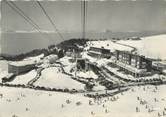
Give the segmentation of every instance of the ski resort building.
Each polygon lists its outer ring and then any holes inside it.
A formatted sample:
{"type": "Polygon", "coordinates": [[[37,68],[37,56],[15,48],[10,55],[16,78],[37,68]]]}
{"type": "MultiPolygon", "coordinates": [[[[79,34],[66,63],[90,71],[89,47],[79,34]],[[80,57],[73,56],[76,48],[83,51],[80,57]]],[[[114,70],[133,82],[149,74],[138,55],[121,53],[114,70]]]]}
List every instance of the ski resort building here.
{"type": "Polygon", "coordinates": [[[76,67],[78,71],[87,71],[88,69],[88,63],[86,59],[85,59],[79,58],[81,59],[77,59],[76,63],[76,67]]]}
{"type": "Polygon", "coordinates": [[[131,52],[116,50],[115,53],[116,61],[116,65],[121,69],[135,76],[135,77],[142,76],[146,75],[150,73],[152,69],[152,61],[149,59],[145,58],[145,56],[142,56],[130,53],[131,52]]]}
{"type": "Polygon", "coordinates": [[[160,72],[160,73],[164,70],[166,69],[166,62],[162,61],[154,61],[152,64],[153,69],[155,69],[155,70],[160,72]]]}
{"type": "Polygon", "coordinates": [[[100,48],[94,47],[90,47],[90,49],[88,51],[88,55],[93,56],[91,57],[102,58],[110,58],[111,57],[111,53],[109,49],[100,48]]]}
{"type": "Polygon", "coordinates": [[[33,61],[28,61],[30,60],[26,61],[22,61],[16,62],[12,62],[8,64],[8,73],[12,73],[16,75],[27,72],[34,68],[35,68],[36,63],[33,61]]]}

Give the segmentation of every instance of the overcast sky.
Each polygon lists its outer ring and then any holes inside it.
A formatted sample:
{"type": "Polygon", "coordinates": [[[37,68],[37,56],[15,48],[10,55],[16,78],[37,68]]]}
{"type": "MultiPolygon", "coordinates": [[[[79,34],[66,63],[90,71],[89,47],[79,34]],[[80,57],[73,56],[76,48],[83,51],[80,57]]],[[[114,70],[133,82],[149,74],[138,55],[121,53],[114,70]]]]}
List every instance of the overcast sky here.
{"type": "MultiPolygon", "coordinates": [[[[89,1],[87,9],[87,31],[103,31],[107,29],[114,31],[142,31],[146,30],[161,31],[166,31],[166,1],[162,0],[156,0],[151,1],[145,0],[146,1],[139,0],[135,1],[106,1],[102,2],[98,1],[89,1]]],[[[81,1],[74,1],[70,2],[64,1],[57,1],[51,2],[53,1],[46,2],[42,1],[41,3],[44,7],[49,15],[53,20],[57,27],[61,31],[81,31],[82,27],[81,22],[81,1]]],[[[2,14],[2,22],[1,20],[3,31],[11,31],[22,30],[31,31],[35,29],[20,16],[14,11],[3,1],[1,10],[2,14]]],[[[38,4],[34,1],[15,1],[14,3],[39,25],[42,30],[53,31],[53,28],[49,21],[45,16],[38,4]]]]}

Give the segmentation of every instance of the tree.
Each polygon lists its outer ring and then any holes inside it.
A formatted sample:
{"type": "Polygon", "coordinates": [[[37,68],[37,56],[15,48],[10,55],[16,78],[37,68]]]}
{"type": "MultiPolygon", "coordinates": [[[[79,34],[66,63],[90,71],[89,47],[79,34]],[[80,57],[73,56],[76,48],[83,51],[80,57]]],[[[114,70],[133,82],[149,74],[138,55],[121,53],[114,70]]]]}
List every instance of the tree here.
{"type": "Polygon", "coordinates": [[[93,91],[92,90],[94,86],[94,85],[87,83],[85,86],[85,90],[89,91],[93,91]]]}
{"type": "Polygon", "coordinates": [[[58,56],[60,58],[64,57],[64,53],[62,49],[60,51],[59,49],[58,56]]]}

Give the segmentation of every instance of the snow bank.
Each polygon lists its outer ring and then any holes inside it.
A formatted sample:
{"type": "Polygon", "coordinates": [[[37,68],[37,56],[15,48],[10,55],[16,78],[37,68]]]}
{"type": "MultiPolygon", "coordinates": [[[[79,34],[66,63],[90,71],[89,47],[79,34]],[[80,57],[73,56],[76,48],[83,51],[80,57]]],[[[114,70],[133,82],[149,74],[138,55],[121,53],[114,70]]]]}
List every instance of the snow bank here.
{"type": "Polygon", "coordinates": [[[143,41],[141,40],[121,40],[117,42],[119,43],[131,46],[137,48],[139,52],[139,48],[143,48],[143,41]]]}
{"type": "Polygon", "coordinates": [[[77,76],[86,78],[90,78],[97,79],[98,77],[93,71],[81,72],[83,71],[78,71],[77,74],[77,76]]]}
{"type": "Polygon", "coordinates": [[[111,52],[116,50],[120,50],[131,51],[132,49],[132,48],[122,45],[116,43],[110,40],[106,40],[102,41],[101,40],[99,41],[88,41],[87,43],[88,47],[95,47],[99,48],[104,47],[105,49],[109,49],[111,52]]]}
{"type": "Polygon", "coordinates": [[[3,71],[8,71],[8,61],[4,60],[0,60],[0,70],[3,71]]]}
{"type": "Polygon", "coordinates": [[[158,35],[156,36],[145,37],[141,39],[143,40],[131,40],[121,41],[117,41],[120,43],[129,45],[137,48],[138,49],[138,53],[146,56],[151,58],[155,58],[158,59],[158,58],[162,59],[166,59],[166,45],[165,47],[166,39],[166,35],[158,35]]]}
{"type": "Polygon", "coordinates": [[[53,88],[61,88],[65,89],[63,88],[74,89],[79,89],[77,90],[82,89],[83,91],[84,87],[84,84],[78,82],[72,79],[71,78],[71,77],[62,73],[61,72],[60,70],[62,69],[55,67],[49,67],[51,68],[47,68],[42,71],[42,75],[41,76],[34,84],[34,85],[39,86],[41,86],[53,88]]]}
{"type": "Polygon", "coordinates": [[[166,59],[166,45],[165,47],[166,39],[166,35],[159,35],[157,36],[145,37],[143,40],[143,51],[142,49],[143,54],[148,55],[146,56],[151,56],[157,58],[166,59]]]}
{"type": "Polygon", "coordinates": [[[93,90],[96,91],[103,91],[107,88],[105,86],[97,85],[93,87],[93,90]]]}
{"type": "Polygon", "coordinates": [[[8,75],[8,73],[9,72],[0,70],[0,82],[2,82],[2,78],[8,75]]]}
{"type": "Polygon", "coordinates": [[[11,84],[24,84],[24,85],[28,84],[28,82],[34,78],[35,78],[35,77],[37,74],[36,70],[33,70],[29,72],[22,75],[20,75],[16,76],[14,80],[10,82],[7,83],[11,84]]]}
{"type": "Polygon", "coordinates": [[[0,60],[0,82],[2,82],[2,78],[8,75],[8,62],[5,60],[0,60]]]}

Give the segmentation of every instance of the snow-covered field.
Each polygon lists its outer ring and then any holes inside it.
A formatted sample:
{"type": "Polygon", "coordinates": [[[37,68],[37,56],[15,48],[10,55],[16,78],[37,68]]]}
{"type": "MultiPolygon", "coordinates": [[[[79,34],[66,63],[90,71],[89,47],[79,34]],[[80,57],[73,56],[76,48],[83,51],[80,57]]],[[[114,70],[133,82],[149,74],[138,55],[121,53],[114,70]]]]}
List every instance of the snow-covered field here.
{"type": "Polygon", "coordinates": [[[72,117],[158,117],[158,114],[162,115],[164,111],[164,108],[166,108],[166,96],[165,92],[166,90],[166,86],[164,85],[156,87],[152,86],[147,86],[135,87],[128,91],[121,94],[116,95],[113,97],[109,97],[103,98],[99,101],[95,101],[92,99],[83,96],[83,94],[74,94],[76,95],[64,93],[32,90],[28,89],[14,88],[0,87],[0,93],[4,95],[0,99],[0,117],[11,117],[15,115],[19,117],[30,117],[28,116],[35,117],[72,117]],[[136,107],[140,111],[136,113],[136,107]],[[141,101],[144,104],[140,104],[141,101]],[[91,105],[88,104],[91,103],[91,105]]]}
{"type": "Polygon", "coordinates": [[[37,71],[35,70],[33,70],[29,72],[21,75],[16,76],[14,80],[10,82],[7,83],[12,84],[22,84],[27,85],[29,81],[33,79],[33,77],[34,79],[37,74],[37,71]]]}
{"type": "Polygon", "coordinates": [[[82,90],[84,89],[84,84],[83,84],[72,79],[71,78],[71,77],[62,73],[60,68],[58,67],[49,67],[51,68],[47,68],[42,71],[42,75],[41,76],[34,84],[36,86],[41,86],[53,88],[60,88],[65,89],[63,88],[74,89],[79,89],[77,90],[81,89],[79,90],[83,89],[82,90]]]}
{"type": "MultiPolygon", "coordinates": [[[[33,70],[29,72],[18,76],[16,76],[14,80],[10,82],[7,83],[11,84],[25,84],[25,85],[32,79],[36,76],[37,72],[34,70],[33,70]]],[[[7,74],[8,76],[8,61],[4,60],[0,61],[0,82],[2,82],[2,78],[6,76],[7,74]]]]}
{"type": "Polygon", "coordinates": [[[98,47],[99,48],[104,47],[106,49],[110,49],[111,52],[116,50],[120,50],[131,51],[132,49],[132,48],[122,45],[112,42],[114,41],[109,40],[105,40],[103,41],[91,41],[87,42],[88,47],[92,46],[93,47],[98,47]]]}
{"type": "Polygon", "coordinates": [[[0,82],[2,82],[2,78],[6,76],[8,73],[8,62],[5,60],[0,60],[0,82]]]}
{"type": "Polygon", "coordinates": [[[142,38],[142,40],[127,40],[123,41],[125,40],[117,41],[120,43],[132,46],[137,48],[138,49],[138,53],[144,55],[148,57],[150,57],[158,59],[158,58],[162,59],[166,59],[166,45],[165,47],[166,39],[166,35],[156,35],[158,36],[154,36],[146,37],[142,38]]]}
{"type": "Polygon", "coordinates": [[[76,76],[83,77],[88,79],[89,78],[97,79],[99,77],[92,71],[90,70],[86,72],[78,71],[76,75],[76,76]]]}
{"type": "Polygon", "coordinates": [[[0,60],[0,71],[8,71],[8,61],[4,60],[0,60]]]}
{"type": "Polygon", "coordinates": [[[8,75],[8,72],[6,71],[0,71],[0,84],[2,82],[2,78],[8,75]]]}

